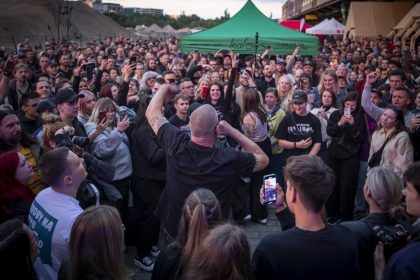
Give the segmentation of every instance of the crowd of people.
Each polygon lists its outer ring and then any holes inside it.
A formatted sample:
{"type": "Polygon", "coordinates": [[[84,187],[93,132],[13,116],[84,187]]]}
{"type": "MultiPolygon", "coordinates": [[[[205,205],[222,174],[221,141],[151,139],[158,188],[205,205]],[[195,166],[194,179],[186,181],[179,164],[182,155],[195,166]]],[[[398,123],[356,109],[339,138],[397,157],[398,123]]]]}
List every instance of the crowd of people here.
{"type": "Polygon", "coordinates": [[[122,36],[97,43],[92,39],[82,47],[73,41],[33,43],[27,39],[13,51],[0,46],[0,255],[6,276],[19,279],[128,279],[123,253],[126,246],[136,246],[135,266],[152,273],[153,279],[419,279],[420,181],[420,43],[413,51],[379,35],[376,40],[327,37],[320,45],[317,56],[300,56],[300,45],[290,54],[283,56],[271,52],[270,48],[257,55],[239,55],[230,50],[220,50],[215,53],[181,52],[179,39],[173,37],[163,40],[126,39],[122,36]],[[252,256],[245,233],[227,220],[231,217],[238,225],[250,221],[266,225],[269,207],[274,209],[283,231],[263,238],[252,256]],[[266,174],[276,178],[276,202],[267,205],[263,184],[266,174]],[[166,235],[167,246],[158,248],[158,238],[161,225],[166,235]]]}

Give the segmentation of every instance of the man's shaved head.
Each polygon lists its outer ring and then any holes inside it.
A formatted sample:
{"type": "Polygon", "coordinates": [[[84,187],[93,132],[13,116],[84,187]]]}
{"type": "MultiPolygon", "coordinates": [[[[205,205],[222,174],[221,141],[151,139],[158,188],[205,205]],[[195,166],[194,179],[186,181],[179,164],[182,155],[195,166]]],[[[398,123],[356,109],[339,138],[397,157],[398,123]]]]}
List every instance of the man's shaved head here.
{"type": "Polygon", "coordinates": [[[211,138],[214,133],[214,129],[218,123],[218,119],[216,110],[209,104],[205,104],[197,108],[191,115],[190,124],[191,132],[194,137],[201,138],[211,138]]]}

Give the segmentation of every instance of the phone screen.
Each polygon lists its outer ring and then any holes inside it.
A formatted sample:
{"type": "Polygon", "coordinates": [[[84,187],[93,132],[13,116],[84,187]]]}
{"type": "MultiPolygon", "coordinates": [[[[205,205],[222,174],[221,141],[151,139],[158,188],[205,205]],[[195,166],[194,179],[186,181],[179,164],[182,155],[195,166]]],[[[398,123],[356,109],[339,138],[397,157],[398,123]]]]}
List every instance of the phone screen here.
{"type": "Polygon", "coordinates": [[[119,112],[120,121],[122,121],[127,114],[127,113],[125,109],[121,109],[119,112]]]}
{"type": "Polygon", "coordinates": [[[344,115],[346,116],[350,116],[350,108],[345,108],[344,111],[344,115]]]}
{"type": "Polygon", "coordinates": [[[208,89],[208,87],[207,86],[203,86],[202,89],[202,97],[201,95],[202,99],[205,99],[207,95],[208,89]]]}
{"type": "Polygon", "coordinates": [[[132,64],[136,63],[137,59],[136,57],[130,57],[129,63],[132,64]]]}
{"type": "Polygon", "coordinates": [[[98,116],[98,122],[99,124],[103,122],[102,121],[106,118],[106,111],[101,111],[98,116]]]}
{"type": "Polygon", "coordinates": [[[276,202],[277,193],[276,190],[276,176],[275,174],[271,174],[269,175],[265,175],[264,178],[264,193],[265,197],[264,202],[266,204],[271,204],[276,202]]]}
{"type": "Polygon", "coordinates": [[[87,76],[87,80],[90,81],[93,79],[93,67],[90,65],[89,64],[86,68],[87,76]]]}

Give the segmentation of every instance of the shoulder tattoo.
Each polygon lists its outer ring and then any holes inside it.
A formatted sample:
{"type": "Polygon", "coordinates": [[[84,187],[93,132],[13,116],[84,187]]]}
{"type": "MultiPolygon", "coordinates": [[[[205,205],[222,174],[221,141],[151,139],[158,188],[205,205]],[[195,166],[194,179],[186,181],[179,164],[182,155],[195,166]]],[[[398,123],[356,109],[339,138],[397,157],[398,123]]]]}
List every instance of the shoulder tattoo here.
{"type": "Polygon", "coordinates": [[[245,123],[242,125],[242,129],[245,136],[250,139],[252,138],[251,132],[250,127],[251,129],[251,124],[247,123],[245,123]]]}

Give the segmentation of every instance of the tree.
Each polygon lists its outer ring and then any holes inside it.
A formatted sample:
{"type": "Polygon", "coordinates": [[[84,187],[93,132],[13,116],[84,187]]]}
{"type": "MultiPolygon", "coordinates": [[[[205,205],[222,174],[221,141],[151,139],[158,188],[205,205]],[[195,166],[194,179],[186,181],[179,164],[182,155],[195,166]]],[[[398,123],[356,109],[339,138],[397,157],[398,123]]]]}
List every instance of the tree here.
{"type": "Polygon", "coordinates": [[[73,15],[73,5],[72,1],[64,0],[44,0],[45,2],[50,8],[52,12],[57,33],[57,43],[61,42],[60,41],[60,31],[62,35],[68,42],[70,35],[75,31],[74,23],[76,20],[78,15],[73,15]],[[66,32],[66,36],[65,37],[61,28],[63,25],[66,32]]]}

